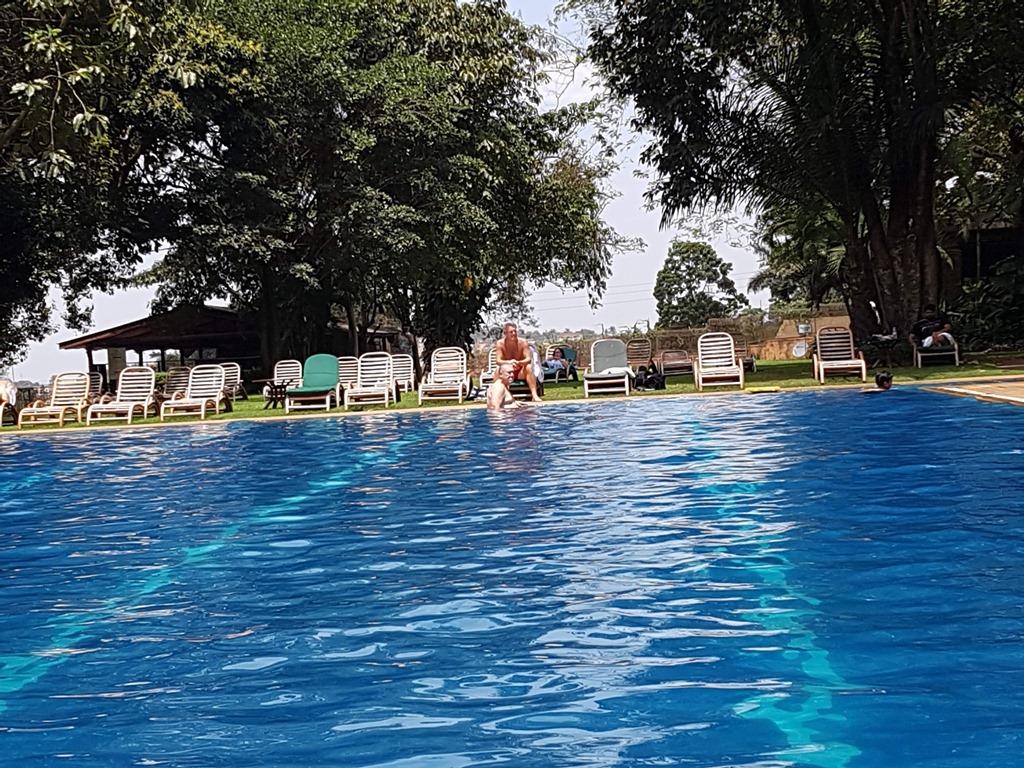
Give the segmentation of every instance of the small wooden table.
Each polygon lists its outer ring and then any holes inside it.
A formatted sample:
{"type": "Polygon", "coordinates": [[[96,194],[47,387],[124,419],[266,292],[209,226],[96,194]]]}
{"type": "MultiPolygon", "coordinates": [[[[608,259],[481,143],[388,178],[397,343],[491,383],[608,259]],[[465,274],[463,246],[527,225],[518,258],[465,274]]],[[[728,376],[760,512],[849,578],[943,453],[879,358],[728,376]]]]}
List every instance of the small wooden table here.
{"type": "Polygon", "coordinates": [[[265,384],[265,401],[264,410],[271,408],[277,408],[280,404],[283,408],[288,389],[292,383],[291,379],[279,383],[274,379],[254,379],[253,384],[265,384]]]}

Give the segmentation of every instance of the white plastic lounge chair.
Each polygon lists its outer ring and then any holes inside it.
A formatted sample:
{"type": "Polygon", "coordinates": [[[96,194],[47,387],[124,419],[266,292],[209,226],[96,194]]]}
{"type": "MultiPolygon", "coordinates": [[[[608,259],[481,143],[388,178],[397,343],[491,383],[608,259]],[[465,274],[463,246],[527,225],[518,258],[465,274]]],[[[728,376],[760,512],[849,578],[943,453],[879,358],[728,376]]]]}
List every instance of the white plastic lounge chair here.
{"type": "Polygon", "coordinates": [[[94,371],[88,373],[89,379],[89,390],[88,399],[93,403],[98,402],[104,393],[104,383],[103,376],[100,372],[94,371]]]}
{"type": "Polygon", "coordinates": [[[467,356],[463,349],[456,347],[443,347],[434,350],[431,356],[431,366],[426,379],[419,384],[418,401],[420,405],[426,400],[457,400],[460,404],[468,394],[470,387],[470,380],[467,369],[467,356]]]}
{"type": "Polygon", "coordinates": [[[339,376],[339,403],[341,400],[340,393],[342,389],[350,386],[354,386],[358,381],[358,358],[353,356],[343,356],[338,358],[339,376]]]}
{"type": "Polygon", "coordinates": [[[414,362],[412,356],[407,354],[392,354],[392,364],[394,380],[397,387],[403,392],[412,392],[415,388],[415,371],[414,362]]]}
{"type": "Polygon", "coordinates": [[[698,354],[694,369],[695,384],[698,392],[706,386],[726,386],[737,385],[742,389],[745,381],[743,360],[736,355],[733,336],[723,332],[713,332],[701,335],[698,340],[698,354]]]}
{"type": "Polygon", "coordinates": [[[179,366],[170,368],[166,373],[162,393],[162,397],[167,398],[171,398],[178,394],[183,395],[187,389],[188,385],[191,368],[179,366]]]}
{"type": "Polygon", "coordinates": [[[243,386],[242,379],[241,368],[239,364],[234,362],[221,363],[221,366],[225,372],[225,383],[224,388],[225,396],[232,401],[238,398],[247,399],[247,393],[243,386]]]}
{"type": "Polygon", "coordinates": [[[626,343],[619,339],[598,339],[591,344],[591,359],[590,370],[584,374],[584,394],[587,399],[592,393],[599,394],[620,393],[629,395],[633,373],[627,363],[626,343]]]}
{"type": "Polygon", "coordinates": [[[66,420],[81,420],[89,404],[90,380],[86,372],[64,372],[55,376],[51,388],[51,392],[48,404],[39,400],[22,409],[18,418],[18,426],[55,423],[62,427],[66,420]]]}
{"type": "Polygon", "coordinates": [[[747,338],[743,334],[736,333],[730,334],[733,338],[735,351],[737,356],[742,363],[746,371],[751,372],[756,372],[756,358],[750,350],[747,338]]]}
{"type": "Polygon", "coordinates": [[[225,372],[221,365],[205,364],[193,367],[190,372],[188,385],[183,397],[175,397],[163,402],[160,409],[160,420],[174,416],[199,414],[203,420],[210,409],[219,414],[221,400],[224,398],[225,372]]]}
{"type": "Polygon", "coordinates": [[[480,386],[485,387],[494,381],[497,368],[497,351],[494,346],[488,351],[487,366],[480,374],[480,386]]]}
{"type": "Polygon", "coordinates": [[[344,408],[348,409],[352,405],[382,404],[389,405],[394,395],[394,379],[391,355],[386,352],[370,352],[358,357],[358,379],[355,385],[347,387],[344,392],[344,408]]]}
{"type": "MultiPolygon", "coordinates": [[[[302,387],[302,364],[299,360],[291,359],[278,361],[274,367],[272,385],[280,387],[302,387]]],[[[263,395],[266,399],[270,394],[269,383],[263,390],[263,395]]]]}
{"type": "Polygon", "coordinates": [[[666,377],[675,375],[692,374],[693,370],[694,362],[687,350],[665,350],[661,353],[659,361],[661,374],[666,377]]]}
{"type": "Polygon", "coordinates": [[[862,382],[867,380],[867,366],[862,352],[855,351],[853,336],[849,329],[841,327],[827,327],[819,329],[816,339],[816,348],[812,358],[814,377],[824,385],[826,374],[855,374],[861,377],[862,382]]]}
{"type": "Polygon", "coordinates": [[[86,425],[101,421],[114,421],[124,419],[130,424],[137,412],[140,417],[145,418],[151,406],[156,409],[155,384],[155,372],[151,368],[144,366],[131,366],[123,369],[119,376],[116,397],[111,400],[91,405],[86,412],[86,425]]]}
{"type": "Polygon", "coordinates": [[[329,354],[315,354],[306,359],[303,365],[302,378],[302,385],[298,387],[291,387],[286,391],[285,402],[285,412],[289,414],[292,410],[313,409],[331,410],[332,404],[337,406],[340,388],[339,377],[339,359],[329,354]]]}
{"type": "Polygon", "coordinates": [[[944,357],[952,358],[954,365],[959,367],[960,363],[959,348],[958,343],[954,340],[951,345],[933,345],[929,347],[925,347],[914,345],[914,363],[916,368],[922,368],[924,359],[932,359],[944,357]]]}
{"type": "Polygon", "coordinates": [[[635,372],[640,366],[648,366],[652,357],[652,348],[651,341],[646,338],[634,338],[629,340],[626,344],[627,365],[635,372]]]}

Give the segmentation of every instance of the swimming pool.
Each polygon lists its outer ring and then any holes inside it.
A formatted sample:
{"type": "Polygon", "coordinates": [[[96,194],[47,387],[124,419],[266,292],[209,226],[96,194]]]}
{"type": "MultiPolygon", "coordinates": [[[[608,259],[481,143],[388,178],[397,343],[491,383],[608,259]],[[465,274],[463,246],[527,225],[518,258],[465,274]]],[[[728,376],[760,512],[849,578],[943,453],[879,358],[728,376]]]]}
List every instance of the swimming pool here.
{"type": "Polygon", "coordinates": [[[0,746],[12,766],[339,766],[649,766],[994,767],[1020,765],[1024,700],[1024,502],[1021,498],[1024,410],[903,389],[872,397],[840,392],[621,401],[557,406],[495,416],[477,411],[6,437],[0,466],[0,746]]]}

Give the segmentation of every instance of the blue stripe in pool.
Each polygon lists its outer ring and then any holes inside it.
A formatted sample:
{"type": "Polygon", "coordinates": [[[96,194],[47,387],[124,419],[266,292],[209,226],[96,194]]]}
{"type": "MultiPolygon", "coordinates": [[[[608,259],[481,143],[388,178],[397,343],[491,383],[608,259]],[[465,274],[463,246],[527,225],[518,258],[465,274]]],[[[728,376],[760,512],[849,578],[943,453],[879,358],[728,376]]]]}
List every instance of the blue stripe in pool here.
{"type": "Polygon", "coordinates": [[[12,765],[467,766],[479,765],[754,766],[1017,766],[1020,752],[1023,512],[1024,410],[901,389],[872,397],[834,392],[580,404],[495,415],[474,411],[294,422],[265,422],[5,439],[0,476],[0,739],[12,765]]]}

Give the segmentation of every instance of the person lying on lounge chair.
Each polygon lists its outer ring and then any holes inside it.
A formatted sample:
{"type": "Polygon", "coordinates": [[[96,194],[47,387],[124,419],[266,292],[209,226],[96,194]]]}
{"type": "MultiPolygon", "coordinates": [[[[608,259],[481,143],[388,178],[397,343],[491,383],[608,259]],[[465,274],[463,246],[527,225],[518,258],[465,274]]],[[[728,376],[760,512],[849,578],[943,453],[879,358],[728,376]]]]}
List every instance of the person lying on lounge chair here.
{"type": "Polygon", "coordinates": [[[488,386],[486,400],[488,410],[498,410],[508,408],[517,408],[522,406],[514,398],[508,387],[513,380],[513,366],[507,362],[499,365],[493,382],[488,386]]]}

